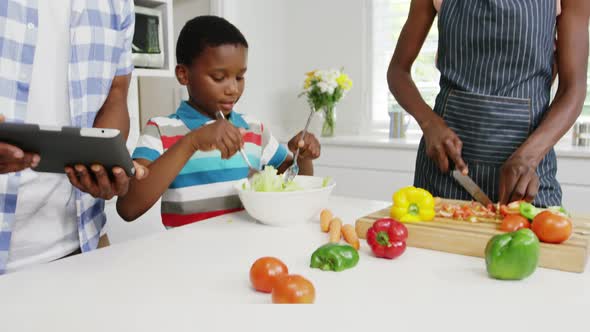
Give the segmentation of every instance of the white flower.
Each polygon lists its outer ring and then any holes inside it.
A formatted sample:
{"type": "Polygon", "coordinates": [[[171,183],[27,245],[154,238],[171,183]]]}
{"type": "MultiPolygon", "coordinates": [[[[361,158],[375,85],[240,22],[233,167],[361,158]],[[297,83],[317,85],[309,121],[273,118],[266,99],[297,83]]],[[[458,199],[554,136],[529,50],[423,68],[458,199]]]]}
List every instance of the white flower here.
{"type": "Polygon", "coordinates": [[[306,92],[310,92],[314,88],[319,89],[322,94],[333,95],[340,86],[338,82],[339,79],[342,74],[340,70],[331,69],[329,70],[319,70],[312,72],[314,78],[314,82],[312,84],[310,74],[306,74],[303,86],[303,90],[306,92]]]}
{"type": "Polygon", "coordinates": [[[340,71],[336,70],[332,70],[328,72],[328,75],[329,79],[327,79],[331,82],[333,82],[337,85],[336,80],[340,75],[340,71]]]}
{"type": "Polygon", "coordinates": [[[327,82],[327,72],[324,70],[319,70],[316,74],[316,75],[320,80],[322,82],[327,82]]]}
{"type": "Polygon", "coordinates": [[[322,80],[322,81],[317,84],[318,87],[322,93],[330,93],[331,88],[329,84],[322,80]]]}

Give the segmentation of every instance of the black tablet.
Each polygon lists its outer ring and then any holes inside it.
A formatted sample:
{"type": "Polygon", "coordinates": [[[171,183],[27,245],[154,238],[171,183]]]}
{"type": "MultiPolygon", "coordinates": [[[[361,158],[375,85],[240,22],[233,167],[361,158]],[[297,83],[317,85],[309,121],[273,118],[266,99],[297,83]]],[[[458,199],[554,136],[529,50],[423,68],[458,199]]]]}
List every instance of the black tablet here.
{"type": "Polygon", "coordinates": [[[25,152],[31,152],[39,154],[41,158],[40,163],[34,170],[41,172],[64,173],[64,167],[82,164],[88,167],[94,164],[103,165],[112,177],[111,169],[116,166],[125,170],[128,176],[134,175],[133,163],[123,138],[118,129],[64,127],[58,128],[44,127],[34,124],[0,123],[0,142],[7,143],[18,147],[25,152]]]}

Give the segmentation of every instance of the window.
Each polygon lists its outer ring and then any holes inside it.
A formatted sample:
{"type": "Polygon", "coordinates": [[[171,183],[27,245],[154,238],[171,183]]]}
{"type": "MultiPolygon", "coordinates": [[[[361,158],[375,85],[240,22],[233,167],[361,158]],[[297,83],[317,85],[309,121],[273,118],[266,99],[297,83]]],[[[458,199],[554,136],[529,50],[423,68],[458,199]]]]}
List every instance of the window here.
{"type": "MultiPolygon", "coordinates": [[[[370,30],[372,34],[372,78],[370,82],[372,86],[370,99],[371,105],[371,127],[374,134],[387,135],[389,128],[389,118],[388,111],[403,111],[389,91],[385,75],[399,35],[407,18],[409,11],[411,0],[371,0],[371,23],[370,30]]],[[[435,99],[439,91],[438,87],[440,74],[435,65],[438,40],[437,20],[436,19],[412,68],[412,76],[427,104],[434,108],[435,99]]],[[[582,113],[581,120],[590,121],[590,75],[588,81],[588,89],[582,113]]],[[[419,136],[422,132],[412,117],[408,126],[407,137],[419,136]]],[[[563,138],[568,140],[572,136],[567,136],[563,138]]]]}
{"type": "MultiPolygon", "coordinates": [[[[590,122],[590,66],[588,67],[587,78],[587,90],[583,108],[579,120],[587,122],[590,122]]],[[[590,64],[590,55],[588,60],[590,64]]],[[[555,85],[554,88],[556,88],[555,85]]],[[[590,31],[590,26],[589,29],[590,31]]],[[[568,135],[570,134],[569,132],[568,135]]]]}
{"type": "MultiPolygon", "coordinates": [[[[388,111],[403,111],[389,91],[385,75],[398,38],[409,13],[410,0],[372,0],[372,19],[373,71],[371,105],[371,112],[372,126],[375,132],[387,135],[389,123],[388,111]]],[[[440,74],[435,65],[436,54],[438,46],[438,34],[436,19],[412,68],[412,75],[424,99],[432,108],[439,90],[439,80],[440,74]]],[[[407,136],[420,136],[420,128],[411,116],[407,136]]]]}

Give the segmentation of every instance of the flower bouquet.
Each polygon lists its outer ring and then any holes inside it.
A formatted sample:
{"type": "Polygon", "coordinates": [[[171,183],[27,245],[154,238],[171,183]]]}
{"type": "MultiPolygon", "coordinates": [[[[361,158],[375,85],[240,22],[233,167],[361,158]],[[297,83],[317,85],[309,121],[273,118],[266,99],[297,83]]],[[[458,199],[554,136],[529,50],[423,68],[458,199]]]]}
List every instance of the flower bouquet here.
{"type": "Polygon", "coordinates": [[[305,95],[311,108],[315,111],[322,111],[324,118],[321,135],[325,137],[329,137],[334,135],[335,121],[336,116],[335,111],[335,106],[346,94],[352,88],[352,82],[350,78],[340,70],[316,70],[306,74],[303,87],[303,91],[300,95],[305,95]]]}

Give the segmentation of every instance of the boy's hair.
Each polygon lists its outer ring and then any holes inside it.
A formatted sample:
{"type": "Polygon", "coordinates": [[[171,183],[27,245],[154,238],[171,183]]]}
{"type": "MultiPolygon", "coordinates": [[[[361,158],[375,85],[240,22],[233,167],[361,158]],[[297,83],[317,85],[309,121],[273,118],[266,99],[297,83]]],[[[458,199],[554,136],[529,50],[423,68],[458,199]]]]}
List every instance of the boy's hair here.
{"type": "Polygon", "coordinates": [[[195,17],[187,22],[182,29],[179,35],[176,47],[176,56],[178,64],[191,65],[194,59],[201,55],[206,47],[215,47],[228,44],[241,45],[248,49],[248,44],[242,33],[232,24],[223,18],[215,16],[206,15],[195,17]]]}

